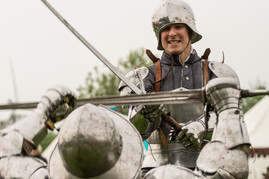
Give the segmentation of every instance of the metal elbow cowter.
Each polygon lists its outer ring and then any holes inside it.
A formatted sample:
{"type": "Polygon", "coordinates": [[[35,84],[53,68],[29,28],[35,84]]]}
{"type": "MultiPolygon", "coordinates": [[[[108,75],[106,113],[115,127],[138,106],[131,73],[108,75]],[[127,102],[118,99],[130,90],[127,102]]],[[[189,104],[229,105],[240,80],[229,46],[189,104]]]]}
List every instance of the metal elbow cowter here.
{"type": "MultiPolygon", "coordinates": [[[[143,83],[144,77],[145,79],[149,72],[148,68],[144,67],[143,67],[132,70],[125,75],[125,77],[131,82],[135,85],[141,87],[139,88],[143,91],[145,90],[144,85],[144,81],[143,83]]],[[[126,84],[122,81],[121,81],[119,85],[118,90],[120,92],[120,96],[125,96],[129,95],[133,92],[131,88],[126,84]]]]}
{"type": "Polygon", "coordinates": [[[206,86],[206,93],[209,103],[213,106],[216,113],[218,114],[223,111],[227,109],[236,108],[234,109],[239,109],[239,104],[240,94],[239,85],[235,79],[231,78],[217,78],[208,82],[206,86]]]}
{"type": "MultiPolygon", "coordinates": [[[[131,106],[129,109],[128,119],[132,122],[140,133],[143,138],[144,139],[148,138],[152,132],[154,130],[147,130],[148,128],[152,128],[152,126],[159,126],[157,125],[160,125],[155,122],[154,123],[154,125],[152,125],[153,123],[150,123],[144,116],[141,111],[142,111],[146,112],[145,107],[144,105],[140,105],[136,106],[131,106]]],[[[145,67],[141,67],[131,71],[126,74],[125,77],[133,83],[134,85],[139,86],[143,93],[147,93],[145,91],[144,81],[143,81],[147,76],[149,72],[149,69],[145,67]]],[[[121,81],[119,85],[118,90],[120,92],[120,96],[127,96],[132,94],[133,92],[131,88],[122,81],[121,81]]]]}

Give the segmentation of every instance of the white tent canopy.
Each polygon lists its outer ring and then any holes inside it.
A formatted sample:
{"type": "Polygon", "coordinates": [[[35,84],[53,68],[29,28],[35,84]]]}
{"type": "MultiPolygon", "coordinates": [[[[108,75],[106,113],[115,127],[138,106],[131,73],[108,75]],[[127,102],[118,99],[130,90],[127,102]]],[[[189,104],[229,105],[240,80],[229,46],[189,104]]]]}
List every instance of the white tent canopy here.
{"type": "Polygon", "coordinates": [[[255,157],[251,158],[249,158],[249,179],[257,179],[264,178],[263,175],[267,171],[267,167],[269,167],[269,158],[268,154],[267,154],[269,149],[269,139],[268,141],[269,135],[269,97],[265,96],[254,106],[244,115],[245,120],[249,134],[250,138],[250,140],[255,151],[255,157]],[[263,153],[262,155],[259,151],[259,149],[262,149],[263,153]]]}
{"type": "Polygon", "coordinates": [[[269,139],[268,141],[269,133],[269,97],[265,96],[254,106],[248,111],[246,113],[244,116],[247,127],[252,145],[255,148],[269,148],[269,139]]]}

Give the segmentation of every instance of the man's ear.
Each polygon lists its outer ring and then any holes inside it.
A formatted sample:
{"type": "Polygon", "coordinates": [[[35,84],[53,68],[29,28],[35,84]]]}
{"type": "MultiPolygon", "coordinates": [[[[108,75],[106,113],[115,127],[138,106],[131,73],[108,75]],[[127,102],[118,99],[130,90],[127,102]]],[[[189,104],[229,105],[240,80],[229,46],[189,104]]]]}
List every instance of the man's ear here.
{"type": "Polygon", "coordinates": [[[189,37],[191,41],[192,43],[194,39],[196,39],[197,34],[189,28],[188,27],[189,37]]]}

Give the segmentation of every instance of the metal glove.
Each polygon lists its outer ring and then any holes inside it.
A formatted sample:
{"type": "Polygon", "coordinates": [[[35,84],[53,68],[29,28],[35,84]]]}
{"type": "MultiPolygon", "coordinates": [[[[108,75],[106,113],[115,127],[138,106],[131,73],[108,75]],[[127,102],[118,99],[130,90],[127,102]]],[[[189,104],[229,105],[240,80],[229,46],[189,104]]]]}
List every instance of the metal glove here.
{"type": "Polygon", "coordinates": [[[152,122],[159,118],[163,115],[165,108],[164,109],[163,105],[151,105],[149,106],[143,106],[142,110],[140,112],[145,118],[147,120],[150,122],[152,122]]]}
{"type": "Polygon", "coordinates": [[[196,121],[192,121],[185,124],[179,124],[183,126],[181,131],[179,132],[175,130],[174,129],[174,128],[171,129],[169,134],[170,138],[170,141],[175,142],[181,143],[187,149],[195,148],[199,148],[201,145],[201,141],[200,137],[203,133],[205,130],[205,125],[203,121],[201,120],[194,120],[196,121]]]}
{"type": "Polygon", "coordinates": [[[68,88],[62,86],[58,86],[53,88],[48,89],[42,97],[37,107],[37,110],[41,111],[46,115],[47,119],[45,123],[48,128],[52,130],[54,129],[54,123],[55,123],[63,119],[69,115],[73,110],[75,105],[75,101],[76,97],[74,93],[68,88]]]}

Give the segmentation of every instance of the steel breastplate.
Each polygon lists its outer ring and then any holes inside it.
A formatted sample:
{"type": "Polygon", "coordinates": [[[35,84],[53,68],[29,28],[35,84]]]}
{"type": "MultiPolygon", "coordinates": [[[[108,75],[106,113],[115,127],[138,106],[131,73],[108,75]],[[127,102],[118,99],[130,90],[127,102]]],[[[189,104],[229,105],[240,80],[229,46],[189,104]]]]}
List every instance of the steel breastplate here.
{"type": "MultiPolygon", "coordinates": [[[[165,111],[170,113],[172,117],[173,118],[179,123],[185,123],[191,120],[195,120],[199,118],[204,115],[204,106],[202,102],[200,103],[196,102],[198,103],[180,104],[168,104],[164,105],[165,107],[165,111]]],[[[169,139],[169,132],[171,128],[172,127],[168,124],[162,121],[160,125],[161,129],[162,129],[165,136],[168,141],[169,139]]],[[[157,132],[153,132],[149,138],[149,142],[153,144],[160,144],[161,142],[160,138],[157,132]]],[[[186,90],[188,89],[183,88],[179,88],[172,91],[181,91],[186,90]]]]}
{"type": "Polygon", "coordinates": [[[191,120],[193,120],[197,119],[203,115],[203,109],[204,107],[202,103],[195,103],[191,104],[175,104],[173,105],[169,104],[165,105],[165,108],[167,112],[170,112],[171,116],[179,123],[185,123],[191,120]]]}
{"type": "MultiPolygon", "coordinates": [[[[178,122],[181,123],[185,123],[191,120],[194,120],[202,116],[203,114],[204,106],[202,102],[200,103],[196,102],[198,103],[180,104],[169,104],[165,105],[166,112],[170,112],[171,116],[178,122]]],[[[188,91],[188,89],[183,88],[179,88],[174,90],[172,91],[188,91]]]]}
{"type": "MultiPolygon", "coordinates": [[[[183,166],[189,168],[194,168],[196,165],[196,160],[198,156],[199,152],[198,150],[186,150],[181,143],[169,143],[169,132],[172,127],[168,124],[162,121],[160,126],[168,142],[168,149],[164,148],[161,140],[159,132],[157,130],[152,133],[148,140],[150,146],[151,144],[151,149],[147,152],[142,168],[147,167],[157,167],[166,164],[174,164],[183,166]],[[153,159],[152,155],[154,156],[153,159]]],[[[170,112],[172,117],[179,123],[185,123],[191,120],[199,119],[203,114],[204,107],[203,103],[193,103],[191,104],[171,104],[165,105],[166,112],[170,112]]],[[[180,88],[173,91],[181,91],[188,89],[180,88]]]]}
{"type": "Polygon", "coordinates": [[[142,168],[148,168],[157,167],[168,164],[180,165],[181,166],[192,169],[196,167],[196,161],[198,157],[199,153],[198,149],[186,150],[182,144],[176,143],[169,143],[168,145],[168,149],[165,149],[162,144],[151,144],[149,143],[150,146],[147,152],[143,162],[142,168]]]}

